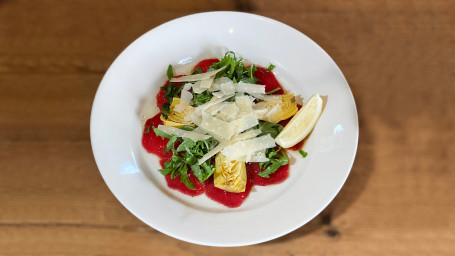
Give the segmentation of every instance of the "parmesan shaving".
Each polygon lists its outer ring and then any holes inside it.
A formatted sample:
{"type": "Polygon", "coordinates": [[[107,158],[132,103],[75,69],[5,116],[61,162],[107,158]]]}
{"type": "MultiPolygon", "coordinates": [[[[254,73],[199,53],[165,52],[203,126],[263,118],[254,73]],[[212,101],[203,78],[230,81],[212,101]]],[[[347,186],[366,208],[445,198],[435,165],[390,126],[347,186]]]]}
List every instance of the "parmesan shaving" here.
{"type": "Polygon", "coordinates": [[[261,100],[265,97],[263,96],[267,96],[265,94],[251,93],[250,95],[258,99],[262,99],[261,100]]]}
{"type": "Polygon", "coordinates": [[[258,99],[260,99],[264,101],[276,104],[282,103],[283,102],[282,97],[282,95],[270,95],[262,94],[252,93],[250,95],[258,99]]]}
{"type": "Polygon", "coordinates": [[[212,93],[215,97],[219,98],[223,98],[221,97],[226,96],[221,92],[214,92],[212,93]]]}
{"type": "Polygon", "coordinates": [[[221,85],[225,84],[226,83],[233,83],[232,80],[227,77],[220,77],[222,78],[215,79],[210,88],[209,91],[217,91],[221,90],[221,85]]]}
{"type": "Polygon", "coordinates": [[[240,82],[237,84],[235,84],[236,93],[237,92],[242,92],[250,94],[265,94],[265,85],[252,84],[248,83],[240,82]]]}
{"type": "Polygon", "coordinates": [[[202,112],[208,108],[224,101],[231,97],[232,97],[232,95],[228,95],[221,98],[219,98],[213,97],[210,101],[204,104],[199,106],[192,112],[189,115],[185,116],[184,120],[188,122],[191,122],[199,126],[201,126],[200,125],[202,121],[202,112]]]}
{"type": "Polygon", "coordinates": [[[279,121],[282,111],[280,104],[277,104],[265,115],[265,119],[270,122],[273,123],[277,123],[279,121]]]}
{"type": "Polygon", "coordinates": [[[235,120],[230,123],[230,124],[234,126],[234,134],[238,134],[259,124],[256,116],[255,113],[250,113],[250,114],[235,120]]]}
{"type": "Polygon", "coordinates": [[[192,75],[184,76],[176,78],[173,78],[169,81],[172,82],[187,82],[204,80],[208,79],[212,76],[216,75],[219,72],[226,68],[226,66],[216,70],[204,73],[192,75]]]}
{"type": "Polygon", "coordinates": [[[249,162],[265,162],[269,160],[266,156],[265,151],[266,150],[260,150],[248,155],[236,158],[233,159],[233,160],[249,162]]]}
{"type": "Polygon", "coordinates": [[[206,133],[202,128],[198,127],[196,128],[191,132],[202,134],[205,135],[206,133]]]}
{"type": "Polygon", "coordinates": [[[224,148],[221,152],[226,156],[232,159],[240,158],[240,157],[252,154],[257,151],[263,150],[268,148],[272,148],[275,146],[275,142],[273,138],[268,133],[267,135],[243,141],[239,141],[235,143],[224,148]]]}
{"type": "Polygon", "coordinates": [[[224,101],[233,96],[234,95],[227,95],[220,98],[212,97],[212,99],[208,102],[197,107],[196,110],[197,111],[205,110],[206,109],[211,106],[224,101]]]}
{"type": "Polygon", "coordinates": [[[203,88],[207,89],[211,87],[212,84],[215,77],[216,76],[211,76],[211,77],[205,80],[201,80],[200,87],[203,88]]]}
{"type": "Polygon", "coordinates": [[[181,92],[180,102],[174,107],[174,111],[178,112],[182,112],[190,103],[193,98],[193,97],[192,93],[188,91],[192,86],[192,84],[186,84],[183,88],[181,92]]]}
{"type": "Polygon", "coordinates": [[[219,110],[219,114],[218,112],[217,117],[225,121],[231,121],[235,119],[238,115],[239,109],[235,103],[231,102],[224,102],[220,105],[219,110]]]}
{"type": "MultiPolygon", "coordinates": [[[[216,154],[225,148],[225,147],[230,145],[236,142],[245,140],[253,138],[260,134],[262,132],[258,129],[254,129],[245,132],[235,137],[228,141],[221,141],[216,147],[211,150],[201,158],[198,162],[199,165],[203,163],[216,154]]],[[[197,127],[195,130],[198,129],[197,127]]]]}
{"type": "Polygon", "coordinates": [[[196,142],[196,141],[205,140],[211,137],[212,136],[207,135],[203,135],[199,133],[197,133],[190,131],[183,130],[178,128],[161,125],[159,125],[158,128],[161,131],[165,133],[174,135],[178,137],[187,138],[188,138],[196,142]]]}
{"type": "Polygon", "coordinates": [[[244,96],[237,96],[235,102],[237,106],[239,109],[239,116],[244,116],[249,114],[253,112],[253,107],[255,103],[254,102],[254,98],[250,96],[246,95],[242,95],[244,96]]]}
{"type": "Polygon", "coordinates": [[[198,82],[194,83],[192,87],[194,92],[199,94],[200,93],[204,92],[206,89],[201,87],[201,81],[196,81],[198,82]]]}
{"type": "Polygon", "coordinates": [[[225,147],[230,144],[228,143],[230,142],[220,142],[216,147],[211,150],[201,158],[199,159],[198,164],[200,165],[202,164],[213,156],[219,152],[225,147]]]}
{"type": "Polygon", "coordinates": [[[235,142],[245,140],[256,137],[257,136],[260,134],[261,134],[261,130],[257,129],[252,129],[247,131],[246,131],[238,135],[231,140],[233,142],[235,142]]]}
{"type": "Polygon", "coordinates": [[[236,89],[233,82],[231,80],[229,84],[229,82],[223,83],[220,85],[221,91],[222,91],[224,95],[234,94],[236,91],[236,89]]]}
{"type": "Polygon", "coordinates": [[[194,111],[184,117],[184,120],[187,122],[191,122],[199,126],[202,120],[202,116],[198,113],[195,112],[197,111],[194,111]]]}
{"type": "Polygon", "coordinates": [[[220,108],[224,102],[220,102],[220,103],[215,104],[209,107],[205,110],[206,112],[213,116],[217,114],[220,110],[220,108]]]}
{"type": "Polygon", "coordinates": [[[266,108],[264,109],[254,109],[254,113],[256,114],[257,119],[262,120],[266,119],[265,118],[266,113],[267,115],[268,109],[266,108]]]}
{"type": "Polygon", "coordinates": [[[217,118],[210,115],[204,111],[202,113],[202,121],[200,125],[201,128],[211,135],[215,137],[218,137],[224,140],[228,140],[232,137],[234,133],[234,129],[233,128],[234,126],[222,120],[217,118]]]}

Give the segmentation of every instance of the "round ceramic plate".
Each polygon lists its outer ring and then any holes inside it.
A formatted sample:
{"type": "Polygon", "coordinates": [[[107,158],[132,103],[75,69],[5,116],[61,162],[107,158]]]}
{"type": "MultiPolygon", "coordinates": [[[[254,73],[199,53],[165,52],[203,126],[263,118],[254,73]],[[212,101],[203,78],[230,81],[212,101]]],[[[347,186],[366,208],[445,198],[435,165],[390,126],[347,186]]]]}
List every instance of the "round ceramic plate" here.
{"type": "Polygon", "coordinates": [[[351,169],[356,151],[358,139],[358,121],[355,103],[349,87],[343,75],[334,62],[318,45],[300,32],[284,24],[268,18],[251,14],[232,12],[210,12],[187,16],[166,23],[144,34],[123,51],[106,73],[98,89],[93,105],[91,119],[91,138],[93,153],[102,176],[113,193],[126,208],[145,223],[167,235],[192,243],[216,246],[238,246],[264,242],[284,235],[304,225],[324,209],[340,190],[351,169]],[[211,57],[221,57],[229,49],[249,62],[266,67],[271,63],[277,66],[274,70],[276,77],[287,90],[306,100],[315,93],[327,96],[327,103],[318,123],[304,146],[309,155],[304,159],[294,152],[290,156],[290,177],[281,184],[263,187],[255,186],[243,204],[237,208],[227,208],[209,199],[205,195],[191,197],[167,188],[164,177],[157,171],[160,167],[157,157],[145,152],[141,145],[142,125],[145,119],[158,113],[155,96],[166,79],[166,69],[169,64],[174,65],[174,74],[184,74],[200,60],[211,57]]]}

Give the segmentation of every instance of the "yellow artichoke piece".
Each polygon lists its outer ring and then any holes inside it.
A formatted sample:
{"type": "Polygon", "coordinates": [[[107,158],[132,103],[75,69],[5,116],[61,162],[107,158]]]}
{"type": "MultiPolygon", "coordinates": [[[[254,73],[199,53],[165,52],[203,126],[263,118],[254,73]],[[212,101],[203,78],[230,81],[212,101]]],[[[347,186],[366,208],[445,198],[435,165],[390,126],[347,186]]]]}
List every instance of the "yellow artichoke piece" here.
{"type": "Polygon", "coordinates": [[[178,112],[174,111],[175,106],[179,104],[180,102],[180,98],[173,98],[173,99],[168,116],[167,120],[162,115],[160,118],[165,126],[180,128],[184,126],[193,126],[194,124],[190,122],[184,120],[185,116],[186,116],[195,110],[192,106],[186,106],[182,112],[178,112]]]}
{"type": "Polygon", "coordinates": [[[237,193],[244,192],[246,187],[247,180],[246,167],[244,161],[238,161],[229,159],[221,153],[218,153],[215,158],[214,184],[215,187],[222,189],[229,192],[237,193]]]}
{"type": "Polygon", "coordinates": [[[282,99],[280,103],[270,102],[266,102],[264,101],[256,104],[257,108],[265,108],[269,112],[257,118],[265,121],[273,123],[277,123],[280,121],[285,120],[293,116],[297,113],[298,109],[297,104],[295,100],[294,94],[286,94],[282,95],[282,99]]]}
{"type": "Polygon", "coordinates": [[[294,100],[294,102],[288,101],[282,101],[284,102],[280,104],[281,110],[282,111],[280,116],[279,119],[280,119],[278,122],[282,120],[285,120],[293,116],[297,113],[298,109],[297,104],[294,100]]]}
{"type": "Polygon", "coordinates": [[[282,97],[282,101],[284,102],[288,101],[292,101],[295,102],[295,99],[294,94],[285,94],[281,95],[282,97]]]}

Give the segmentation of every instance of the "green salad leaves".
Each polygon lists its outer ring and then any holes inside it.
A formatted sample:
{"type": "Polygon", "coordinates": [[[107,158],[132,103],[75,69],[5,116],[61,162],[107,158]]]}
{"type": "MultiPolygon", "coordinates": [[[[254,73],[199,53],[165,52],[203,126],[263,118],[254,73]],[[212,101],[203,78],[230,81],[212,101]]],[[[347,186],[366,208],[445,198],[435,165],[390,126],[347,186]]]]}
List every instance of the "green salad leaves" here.
{"type": "Polygon", "coordinates": [[[227,77],[232,80],[236,83],[241,81],[247,83],[255,83],[259,80],[254,76],[254,73],[257,69],[255,65],[245,66],[243,62],[243,58],[237,58],[234,52],[230,51],[225,54],[225,55],[218,63],[214,63],[209,67],[209,71],[216,70],[222,67],[227,66],[224,70],[220,72],[216,75],[216,78],[227,77]]]}
{"type": "Polygon", "coordinates": [[[261,134],[257,135],[260,136],[262,136],[268,134],[270,134],[272,138],[276,138],[281,131],[283,130],[283,126],[277,123],[272,123],[265,121],[259,120],[258,130],[259,129],[261,130],[261,134]]]}
{"type": "Polygon", "coordinates": [[[298,150],[298,151],[303,158],[304,158],[309,154],[301,149],[298,150]]]}
{"type": "MultiPolygon", "coordinates": [[[[164,152],[169,152],[171,149],[173,154],[171,161],[165,162],[164,164],[164,168],[159,171],[164,175],[170,174],[172,179],[173,179],[180,175],[180,181],[186,185],[189,189],[194,190],[195,186],[188,177],[188,171],[190,168],[192,172],[198,179],[202,183],[206,180],[213,174],[215,167],[211,158],[199,166],[198,160],[216,146],[218,142],[212,138],[202,141],[195,142],[190,139],[186,139],[184,140],[176,136],[165,133],[153,127],[153,130],[157,136],[169,139],[167,146],[164,152]],[[179,144],[177,148],[175,147],[177,141],[179,144]]],[[[184,127],[185,130],[192,130],[192,127],[184,127]]]]}
{"type": "Polygon", "coordinates": [[[174,77],[173,72],[173,68],[171,64],[170,63],[167,70],[167,74],[168,80],[170,80],[174,77]]]}
{"type": "Polygon", "coordinates": [[[260,169],[261,171],[257,174],[262,177],[269,178],[271,174],[275,173],[278,169],[280,167],[283,165],[287,165],[288,163],[288,157],[285,151],[280,147],[278,149],[270,148],[266,150],[266,155],[269,159],[269,161],[261,163],[259,163],[260,169]]]}
{"type": "MultiPolygon", "coordinates": [[[[188,139],[165,133],[154,127],[148,126],[145,132],[147,134],[153,130],[156,136],[164,138],[169,140],[163,153],[172,152],[172,156],[171,160],[164,163],[164,167],[159,171],[164,175],[169,175],[173,179],[180,177],[180,182],[184,183],[186,187],[193,190],[196,189],[195,185],[190,179],[188,174],[189,170],[202,183],[212,176],[215,170],[215,162],[213,157],[198,165],[199,160],[220,143],[212,137],[206,140],[200,141],[195,141],[188,139]]],[[[235,83],[242,82],[255,84],[259,79],[254,76],[257,69],[255,65],[251,65],[243,63],[243,58],[238,58],[232,51],[228,52],[217,62],[208,67],[208,71],[216,70],[225,67],[216,74],[215,78],[227,77],[235,83]]],[[[277,148],[270,148],[266,150],[266,156],[269,160],[266,162],[259,163],[260,170],[258,175],[265,178],[269,178],[274,173],[283,165],[287,165],[289,160],[285,151],[281,147],[277,148]]],[[[182,89],[187,82],[169,82],[164,86],[160,88],[164,93],[163,97],[168,101],[162,105],[161,115],[167,119],[170,111],[170,107],[174,98],[178,98],[182,89]]],[[[259,124],[255,128],[261,131],[260,136],[270,134],[272,138],[276,138],[283,129],[282,125],[259,120],[259,124]]],[[[192,92],[193,97],[190,103],[193,108],[202,105],[210,101],[214,97],[212,92],[207,90],[201,93],[192,92]]],[[[169,65],[166,73],[169,80],[174,79],[173,65],[169,65]]],[[[203,68],[197,67],[191,71],[191,75],[203,73],[203,68]]],[[[270,72],[276,67],[271,63],[265,72],[270,72]]],[[[278,87],[265,93],[270,94],[282,89],[278,87]]],[[[193,127],[186,126],[179,129],[193,131],[193,127]]],[[[225,101],[228,102],[235,102],[235,95],[225,101]]],[[[299,149],[300,154],[304,157],[308,154],[299,149]]]]}
{"type": "Polygon", "coordinates": [[[193,99],[191,103],[192,106],[196,107],[200,105],[204,104],[208,102],[212,99],[213,95],[212,93],[208,91],[204,91],[204,92],[197,94],[193,92],[192,91],[193,97],[193,99]]]}
{"type": "MultiPolygon", "coordinates": [[[[259,164],[261,171],[257,174],[265,178],[269,178],[271,174],[276,172],[280,166],[288,164],[288,157],[285,151],[281,147],[277,149],[270,148],[266,150],[266,155],[269,161],[265,162],[259,164]]],[[[272,138],[276,138],[281,131],[283,130],[283,126],[279,124],[272,123],[260,120],[258,128],[261,130],[261,134],[259,136],[270,134],[272,138]]]]}
{"type": "MultiPolygon", "coordinates": [[[[168,115],[170,111],[170,107],[172,103],[174,97],[179,97],[179,94],[183,87],[183,86],[173,82],[169,82],[169,84],[161,87],[161,91],[162,90],[165,92],[164,97],[166,98],[167,102],[162,105],[162,107],[161,114],[167,119],[168,115]]],[[[170,80],[173,76],[172,67],[170,64],[167,73],[170,80]]]]}

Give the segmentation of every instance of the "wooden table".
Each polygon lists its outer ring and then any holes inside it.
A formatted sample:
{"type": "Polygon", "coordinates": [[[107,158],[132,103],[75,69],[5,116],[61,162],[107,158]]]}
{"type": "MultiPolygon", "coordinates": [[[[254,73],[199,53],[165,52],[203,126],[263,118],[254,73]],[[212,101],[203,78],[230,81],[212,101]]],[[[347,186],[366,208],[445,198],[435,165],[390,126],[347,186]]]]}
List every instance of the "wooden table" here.
{"type": "Polygon", "coordinates": [[[50,1],[0,0],[0,255],[301,255],[455,255],[455,2],[450,0],[428,1],[336,1],[257,1],[203,1],[154,1],[140,0],[118,1],[50,1]],[[217,248],[194,245],[164,235],[145,225],[126,210],[110,192],[99,174],[92,155],[89,136],[89,122],[91,106],[98,85],[104,73],[115,58],[131,41],[159,24],[184,15],[211,10],[239,10],[267,16],[289,24],[312,38],[332,56],[346,76],[356,100],[360,119],[360,139],[356,161],[346,184],[330,206],[307,225],[281,238],[258,245],[236,248],[217,248]]]}

